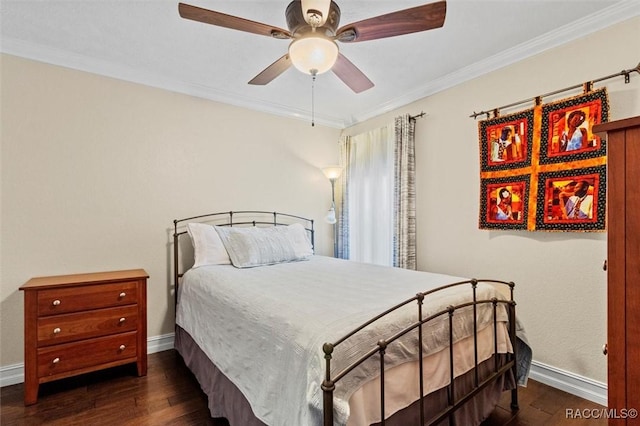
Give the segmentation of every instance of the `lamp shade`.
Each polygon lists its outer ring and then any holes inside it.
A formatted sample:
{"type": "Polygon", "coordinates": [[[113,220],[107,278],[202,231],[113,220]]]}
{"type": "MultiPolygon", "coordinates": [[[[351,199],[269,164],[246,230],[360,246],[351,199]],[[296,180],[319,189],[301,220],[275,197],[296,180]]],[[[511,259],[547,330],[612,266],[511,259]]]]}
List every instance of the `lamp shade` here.
{"type": "Polygon", "coordinates": [[[334,41],[318,33],[313,32],[308,35],[294,40],[289,47],[289,55],[292,62],[295,67],[302,72],[313,75],[317,74],[321,74],[331,69],[337,60],[338,54],[338,47],[334,41]]]}
{"type": "Polygon", "coordinates": [[[342,171],[342,167],[337,165],[335,166],[328,166],[323,168],[322,170],[325,175],[328,179],[336,179],[340,176],[342,171]]]}

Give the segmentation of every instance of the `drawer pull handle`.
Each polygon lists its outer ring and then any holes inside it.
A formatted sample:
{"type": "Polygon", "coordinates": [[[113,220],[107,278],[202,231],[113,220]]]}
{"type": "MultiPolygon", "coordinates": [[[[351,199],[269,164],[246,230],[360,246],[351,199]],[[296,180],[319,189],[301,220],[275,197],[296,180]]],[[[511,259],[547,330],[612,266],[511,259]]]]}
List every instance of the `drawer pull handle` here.
{"type": "Polygon", "coordinates": [[[59,306],[61,303],[61,301],[57,299],[53,301],[52,304],[54,306],[59,306]]]}
{"type": "Polygon", "coordinates": [[[60,359],[56,357],[56,358],[53,359],[52,363],[55,364],[59,363],[60,359]]]}
{"type": "Polygon", "coordinates": [[[124,323],[126,320],[126,318],[124,317],[120,318],[119,321],[120,323],[124,323]]]}
{"type": "Polygon", "coordinates": [[[121,292],[119,295],[120,298],[124,298],[126,295],[126,293],[125,292],[121,292]]]}
{"type": "Polygon", "coordinates": [[[61,331],[61,329],[57,327],[55,329],[54,327],[53,333],[55,334],[59,334],[61,331]]]}
{"type": "Polygon", "coordinates": [[[120,345],[119,349],[120,351],[124,351],[125,347],[125,345],[120,345]]]}

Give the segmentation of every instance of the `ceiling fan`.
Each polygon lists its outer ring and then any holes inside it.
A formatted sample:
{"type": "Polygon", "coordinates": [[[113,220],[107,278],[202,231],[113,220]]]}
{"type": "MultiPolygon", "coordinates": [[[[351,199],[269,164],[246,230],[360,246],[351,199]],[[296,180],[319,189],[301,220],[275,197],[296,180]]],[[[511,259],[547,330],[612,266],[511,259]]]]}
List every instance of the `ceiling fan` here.
{"type": "Polygon", "coordinates": [[[269,83],[293,65],[302,72],[314,76],[330,70],[349,87],[355,92],[359,93],[374,86],[367,76],[343,55],[339,51],[336,41],[346,43],[366,41],[413,33],[443,27],[446,13],[446,1],[442,0],[435,2],[386,14],[349,24],[338,28],[340,17],[340,7],[332,0],[293,0],[286,9],[285,13],[288,30],[230,15],[182,3],[179,3],[179,13],[182,18],[279,39],[292,39],[287,53],[282,56],[252,79],[249,84],[264,85],[269,83]]]}

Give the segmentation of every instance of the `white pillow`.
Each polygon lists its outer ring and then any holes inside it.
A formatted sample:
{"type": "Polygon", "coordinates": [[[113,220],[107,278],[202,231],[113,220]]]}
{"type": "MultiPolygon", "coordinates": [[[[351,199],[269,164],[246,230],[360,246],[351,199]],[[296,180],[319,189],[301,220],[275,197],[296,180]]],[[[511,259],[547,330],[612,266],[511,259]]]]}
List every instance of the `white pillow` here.
{"type": "Polygon", "coordinates": [[[308,231],[304,227],[304,226],[298,223],[294,223],[285,227],[279,227],[280,229],[284,228],[288,231],[289,237],[294,247],[295,252],[297,257],[306,258],[313,255],[313,248],[310,241],[308,231]]]}
{"type": "Polygon", "coordinates": [[[187,232],[191,238],[194,249],[194,256],[195,260],[193,268],[208,265],[230,264],[231,262],[228,254],[214,226],[201,223],[187,223],[187,232]]]}
{"type": "Polygon", "coordinates": [[[312,255],[313,251],[304,227],[293,225],[289,226],[257,227],[228,227],[214,226],[218,233],[228,253],[232,264],[239,268],[245,268],[294,261],[305,260],[312,255]]]}

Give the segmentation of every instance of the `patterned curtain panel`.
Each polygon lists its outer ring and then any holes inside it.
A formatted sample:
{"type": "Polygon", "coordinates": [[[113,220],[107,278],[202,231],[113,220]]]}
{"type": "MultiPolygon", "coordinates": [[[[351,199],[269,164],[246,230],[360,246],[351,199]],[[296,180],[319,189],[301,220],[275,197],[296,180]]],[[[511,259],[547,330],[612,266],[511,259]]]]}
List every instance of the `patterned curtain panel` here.
{"type": "Polygon", "coordinates": [[[336,226],[338,227],[336,235],[337,239],[337,258],[349,259],[349,207],[348,203],[349,185],[349,163],[351,148],[351,136],[343,136],[340,141],[340,164],[343,169],[341,176],[336,182],[336,202],[338,218],[336,226]]]}
{"type": "Polygon", "coordinates": [[[394,178],[395,182],[394,195],[394,220],[395,224],[394,239],[394,266],[416,270],[416,233],[415,168],[415,121],[409,117],[409,113],[395,118],[395,155],[394,178]]]}

